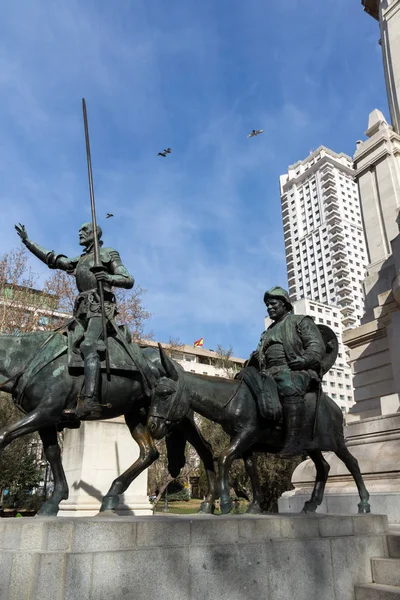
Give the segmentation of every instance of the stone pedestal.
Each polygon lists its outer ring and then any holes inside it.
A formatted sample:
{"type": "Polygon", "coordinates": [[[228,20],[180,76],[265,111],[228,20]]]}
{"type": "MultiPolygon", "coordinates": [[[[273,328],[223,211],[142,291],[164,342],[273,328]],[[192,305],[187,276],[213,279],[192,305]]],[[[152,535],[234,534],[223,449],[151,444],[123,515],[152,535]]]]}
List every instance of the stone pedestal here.
{"type": "MultiPolygon", "coordinates": [[[[66,430],[64,438],[63,463],[69,487],[69,500],[61,502],[59,516],[92,516],[98,513],[102,499],[109,489],[113,480],[135,462],[139,455],[139,447],[132,438],[123,418],[105,421],[83,422],[80,429],[66,430]]],[[[117,510],[118,514],[145,515],[152,515],[152,508],[147,495],[147,470],[133,482],[121,499],[121,503],[117,510]]]]}
{"type": "Polygon", "coordinates": [[[354,600],[355,586],[372,583],[371,557],[388,557],[387,518],[379,515],[341,516],[220,516],[188,516],[170,516],[75,519],[40,518],[0,519],[0,596],[3,600],[145,600],[161,598],[165,600],[354,600]]]}

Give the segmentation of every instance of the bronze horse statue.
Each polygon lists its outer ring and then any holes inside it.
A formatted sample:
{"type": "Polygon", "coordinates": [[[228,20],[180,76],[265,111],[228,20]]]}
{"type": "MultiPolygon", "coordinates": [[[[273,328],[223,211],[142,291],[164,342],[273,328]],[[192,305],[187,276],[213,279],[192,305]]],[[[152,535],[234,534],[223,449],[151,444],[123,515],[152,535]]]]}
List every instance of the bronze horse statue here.
{"type": "MultiPolygon", "coordinates": [[[[41,507],[38,515],[57,516],[60,502],[68,498],[68,487],[61,459],[61,453],[57,437],[57,430],[71,426],[62,414],[65,409],[74,406],[83,386],[83,371],[79,370],[72,375],[68,366],[67,337],[59,333],[35,332],[17,335],[0,335],[0,389],[11,394],[24,415],[20,420],[0,430],[0,453],[10,443],[21,436],[38,431],[42,441],[46,458],[50,465],[54,479],[54,490],[52,495],[41,507]]],[[[139,445],[140,455],[134,464],[114,480],[101,505],[100,513],[114,512],[119,503],[119,497],[139,474],[156,460],[159,455],[146,423],[150,400],[144,392],[139,371],[112,372],[110,380],[102,372],[101,398],[102,411],[101,419],[110,419],[123,415],[133,438],[139,445]]],[[[185,463],[184,449],[187,441],[193,445],[204,464],[208,480],[209,491],[199,510],[206,513],[213,512],[216,492],[213,455],[209,446],[194,423],[193,415],[189,412],[172,431],[167,443],[169,471],[175,478],[185,463]]],[[[142,351],[157,373],[157,384],[152,394],[176,392],[176,384],[167,377],[165,366],[167,358],[160,345],[159,349],[147,348],[142,351]]]]}
{"type": "MultiPolygon", "coordinates": [[[[244,381],[218,379],[196,375],[177,370],[173,362],[166,357],[167,376],[178,383],[177,391],[163,390],[153,398],[150,407],[148,423],[152,436],[156,439],[162,438],[174,426],[194,411],[219,424],[231,438],[230,445],[219,455],[219,490],[221,513],[229,513],[234,506],[229,495],[229,470],[234,459],[244,458],[247,473],[251,480],[253,491],[253,502],[249,505],[248,512],[260,514],[263,500],[263,495],[258,476],[256,462],[254,454],[258,452],[279,453],[284,444],[284,431],[281,423],[267,420],[260,416],[255,398],[244,381]]],[[[312,514],[322,502],[324,491],[330,468],[321,451],[332,451],[342,460],[353,477],[358,489],[360,500],[358,507],[358,513],[370,513],[369,497],[356,459],[347,449],[344,438],[342,412],[336,403],[321,391],[317,402],[318,392],[307,393],[305,400],[306,407],[304,449],[316,466],[316,480],[310,500],[306,501],[302,511],[312,514]],[[318,418],[315,425],[316,408],[318,412],[318,418]]]]}

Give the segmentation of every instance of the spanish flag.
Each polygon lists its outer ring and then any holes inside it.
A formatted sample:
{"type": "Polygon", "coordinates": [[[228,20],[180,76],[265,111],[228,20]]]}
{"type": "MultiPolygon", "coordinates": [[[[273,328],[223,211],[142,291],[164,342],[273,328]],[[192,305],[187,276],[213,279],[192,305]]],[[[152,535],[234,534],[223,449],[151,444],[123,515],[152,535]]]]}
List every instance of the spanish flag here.
{"type": "Polygon", "coordinates": [[[193,343],[193,346],[196,347],[203,347],[204,343],[204,338],[201,338],[199,339],[193,343]]]}

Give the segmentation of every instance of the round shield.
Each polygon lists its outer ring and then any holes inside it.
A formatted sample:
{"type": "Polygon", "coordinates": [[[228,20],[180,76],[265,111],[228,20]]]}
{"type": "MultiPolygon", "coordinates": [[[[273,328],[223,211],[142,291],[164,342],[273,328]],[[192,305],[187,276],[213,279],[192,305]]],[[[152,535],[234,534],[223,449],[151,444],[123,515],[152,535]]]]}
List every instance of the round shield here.
{"type": "Polygon", "coordinates": [[[322,324],[317,324],[318,328],[322,336],[324,343],[325,343],[326,353],[321,363],[321,371],[324,376],[332,367],[337,359],[339,346],[337,336],[331,328],[327,326],[322,324]]]}

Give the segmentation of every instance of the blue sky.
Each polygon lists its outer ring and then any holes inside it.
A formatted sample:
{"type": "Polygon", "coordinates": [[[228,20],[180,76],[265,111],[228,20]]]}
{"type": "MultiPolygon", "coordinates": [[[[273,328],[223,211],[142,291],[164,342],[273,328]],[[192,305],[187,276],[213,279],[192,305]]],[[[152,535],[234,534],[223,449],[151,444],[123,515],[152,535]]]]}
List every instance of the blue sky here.
{"type": "MultiPolygon", "coordinates": [[[[203,0],[133,1],[79,0],[16,0],[3,4],[0,31],[0,148],[1,254],[19,244],[13,226],[17,221],[25,224],[31,239],[67,255],[78,255],[77,229],[90,215],[80,97],[87,97],[98,220],[103,227],[105,244],[116,247],[139,285],[146,289],[145,307],[154,314],[149,327],[160,341],[176,336],[186,344],[204,336],[206,348],[232,345],[236,355],[245,357],[257,344],[266,312],[262,300],[264,290],[276,284],[287,285],[280,207],[279,175],[322,143],[338,152],[354,153],[356,140],[363,137],[370,111],[378,107],[388,116],[377,22],[363,13],[360,0],[203,0]],[[246,135],[252,128],[264,128],[264,135],[248,140],[246,135]],[[159,150],[170,145],[174,152],[165,159],[155,156],[159,150]],[[108,210],[116,217],[104,221],[108,210]]],[[[48,276],[47,268],[33,257],[31,263],[41,282],[48,276]]]]}

